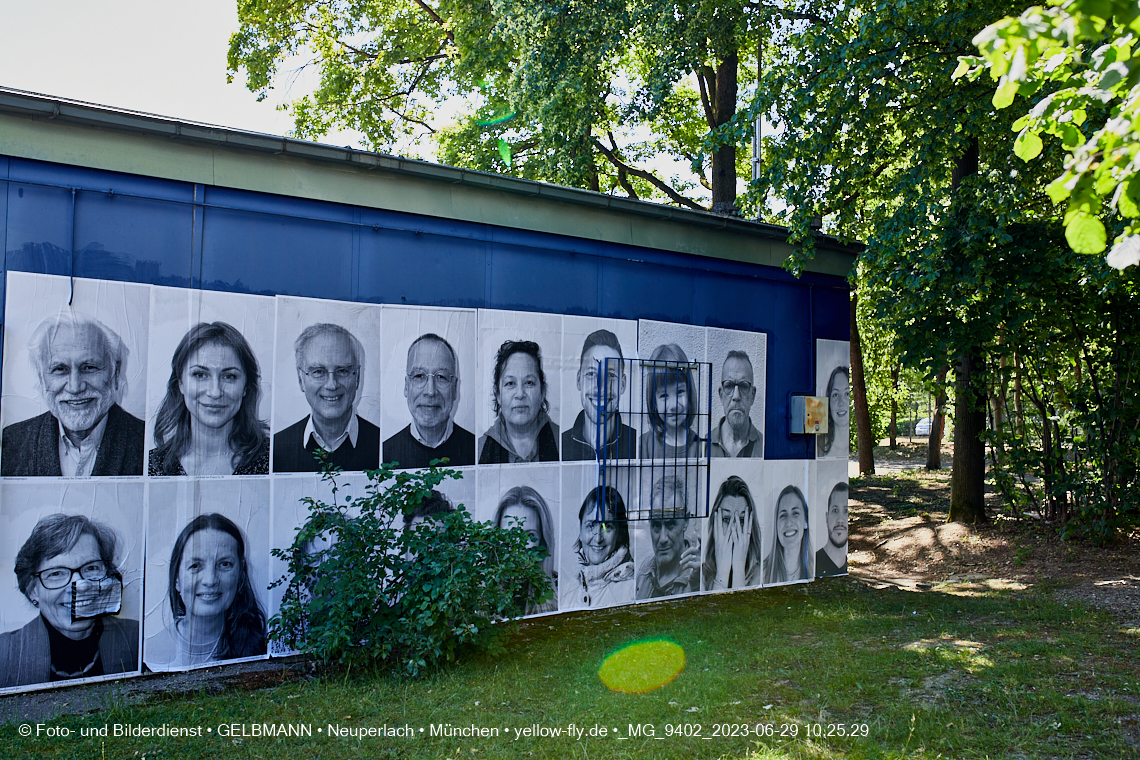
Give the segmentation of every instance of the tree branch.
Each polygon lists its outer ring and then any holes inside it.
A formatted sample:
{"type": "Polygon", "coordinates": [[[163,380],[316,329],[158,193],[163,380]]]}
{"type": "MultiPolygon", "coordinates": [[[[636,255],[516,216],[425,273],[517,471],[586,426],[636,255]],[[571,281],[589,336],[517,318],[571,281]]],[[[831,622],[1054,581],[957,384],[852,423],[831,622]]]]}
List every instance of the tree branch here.
{"type": "MultiPolygon", "coordinates": [[[[620,186],[625,189],[629,197],[635,199],[640,199],[635,190],[629,182],[628,177],[628,172],[624,166],[617,166],[617,179],[620,186]]],[[[618,146],[612,132],[607,132],[612,151],[617,155],[618,146]]]]}
{"type": "Polygon", "coordinates": [[[698,82],[701,99],[707,123],[710,129],[716,129],[715,115],[710,100],[709,94],[707,89],[705,76],[699,69],[694,72],[698,82]]]}
{"type": "Polygon", "coordinates": [[[762,10],[779,15],[788,20],[806,20],[821,25],[828,25],[831,23],[822,17],[814,14],[780,8],[776,6],[770,5],[760,2],[747,2],[744,7],[754,10],[762,10]]]}
{"type": "Polygon", "coordinates": [[[623,170],[629,174],[645,180],[661,191],[676,203],[696,210],[707,211],[708,209],[681,195],[661,180],[651,173],[629,165],[622,160],[611,150],[600,141],[595,136],[592,140],[594,144],[610,163],[620,170],[623,170]]]}
{"type": "Polygon", "coordinates": [[[436,11],[423,0],[415,0],[416,4],[422,8],[436,24],[443,28],[448,39],[454,44],[455,42],[453,34],[446,26],[445,22],[436,12],[436,11]]]}

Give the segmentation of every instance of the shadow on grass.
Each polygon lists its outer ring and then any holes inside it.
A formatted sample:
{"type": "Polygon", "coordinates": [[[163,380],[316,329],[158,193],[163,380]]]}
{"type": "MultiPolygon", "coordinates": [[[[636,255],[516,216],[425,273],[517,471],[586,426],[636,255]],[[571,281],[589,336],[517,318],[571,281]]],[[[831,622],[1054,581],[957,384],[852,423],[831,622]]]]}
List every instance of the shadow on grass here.
{"type": "Polygon", "coordinates": [[[501,656],[477,658],[413,682],[378,674],[326,673],[322,678],[245,693],[185,697],[148,707],[118,708],[50,724],[76,732],[71,738],[20,738],[14,726],[2,728],[7,757],[252,757],[393,758],[470,757],[692,758],[989,757],[1127,757],[1140,753],[1136,636],[1082,605],[1057,603],[1049,592],[1001,589],[944,587],[925,593],[871,589],[855,579],[839,578],[804,586],[701,597],[691,600],[533,620],[521,626],[501,656]],[[631,642],[665,637],[684,648],[687,666],[669,686],[640,695],[610,692],[596,676],[604,657],[631,642]],[[201,737],[81,737],[78,732],[117,724],[203,728],[201,737]],[[415,738],[330,736],[330,728],[390,730],[410,725],[415,738]],[[267,738],[249,735],[254,726],[309,726],[312,735],[267,738]],[[229,724],[238,724],[239,736],[218,736],[229,724]]]}

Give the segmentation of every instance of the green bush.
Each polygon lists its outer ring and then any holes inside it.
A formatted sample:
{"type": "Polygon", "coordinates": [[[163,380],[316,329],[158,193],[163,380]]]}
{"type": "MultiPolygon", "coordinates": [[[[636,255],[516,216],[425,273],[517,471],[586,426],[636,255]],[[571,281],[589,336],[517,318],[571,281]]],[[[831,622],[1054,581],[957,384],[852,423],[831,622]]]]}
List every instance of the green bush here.
{"type": "Polygon", "coordinates": [[[550,584],[540,565],[546,549],[528,547],[528,534],[520,528],[503,529],[473,520],[463,506],[406,530],[403,522],[443,479],[462,477],[458,471],[435,468],[419,472],[393,471],[389,464],[369,473],[364,497],[338,499],[337,471],[327,467],[323,477],[332,487],[332,504],[305,497],[309,514],[288,549],[275,548],[272,554],[288,561],[288,572],[273,584],[286,586],[279,613],[270,620],[270,638],[324,661],[356,665],[390,667],[413,676],[468,651],[499,649],[507,628],[502,622],[523,614],[527,606],[551,598],[550,584]]]}

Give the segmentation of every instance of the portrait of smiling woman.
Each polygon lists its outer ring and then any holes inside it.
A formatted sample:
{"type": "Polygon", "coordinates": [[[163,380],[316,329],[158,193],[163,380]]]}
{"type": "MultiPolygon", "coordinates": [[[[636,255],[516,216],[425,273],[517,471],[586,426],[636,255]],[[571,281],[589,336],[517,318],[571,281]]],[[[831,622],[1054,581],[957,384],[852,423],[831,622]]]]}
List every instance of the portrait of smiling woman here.
{"type": "Polygon", "coordinates": [[[53,514],[40,519],[18,552],[14,568],[18,589],[40,614],[19,630],[0,634],[0,688],[121,673],[138,669],[138,621],[117,616],[122,600],[122,584],[116,561],[118,538],[113,530],[82,515],[53,514]]]}
{"type": "Polygon", "coordinates": [[[782,490],[776,500],[775,528],[772,548],[764,563],[764,585],[812,580],[813,574],[811,544],[808,525],[808,508],[802,492],[796,486],[790,485],[782,490]]]}
{"type": "Polygon", "coordinates": [[[241,530],[228,518],[216,512],[195,517],[179,534],[172,549],[168,569],[167,605],[170,617],[166,625],[154,635],[148,635],[145,644],[145,661],[155,669],[174,669],[201,665],[214,661],[262,655],[266,653],[266,618],[250,580],[247,542],[241,530]]]}
{"type": "Polygon", "coordinates": [[[577,563],[575,583],[564,585],[571,595],[564,607],[582,607],[597,608],[633,602],[635,593],[635,569],[631,550],[625,501],[617,489],[611,486],[597,486],[588,493],[578,513],[578,536],[572,547],[577,563]]]}
{"type": "Polygon", "coordinates": [[[548,383],[543,369],[541,349],[534,341],[517,341],[509,340],[502,343],[496,354],[493,375],[493,409],[497,416],[495,421],[479,441],[479,464],[485,464],[548,461],[559,461],[558,440],[559,434],[558,427],[549,416],[547,398],[548,383]]]}
{"type": "Polygon", "coordinates": [[[831,372],[826,389],[826,395],[828,399],[828,433],[817,435],[817,454],[818,458],[833,457],[842,457],[846,459],[850,432],[850,391],[849,370],[847,366],[838,366],[831,372]]]}
{"type": "Polygon", "coordinates": [[[230,324],[221,321],[195,325],[180,341],[173,356],[166,394],[154,423],[155,448],[149,452],[148,471],[150,475],[194,475],[198,476],[267,474],[269,467],[269,441],[267,424],[258,418],[261,379],[257,360],[245,338],[230,324]]]}

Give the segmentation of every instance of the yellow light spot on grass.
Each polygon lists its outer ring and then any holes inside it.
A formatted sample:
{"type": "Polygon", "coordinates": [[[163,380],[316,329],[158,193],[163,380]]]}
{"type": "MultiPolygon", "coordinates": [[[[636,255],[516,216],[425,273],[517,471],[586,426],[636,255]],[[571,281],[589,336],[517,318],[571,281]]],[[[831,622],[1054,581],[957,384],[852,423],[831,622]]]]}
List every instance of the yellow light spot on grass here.
{"type": "Polygon", "coordinates": [[[600,667],[598,675],[605,685],[612,690],[627,693],[646,693],[671,683],[685,667],[685,657],[683,649],[675,643],[663,639],[634,643],[608,656],[600,667]]]}

